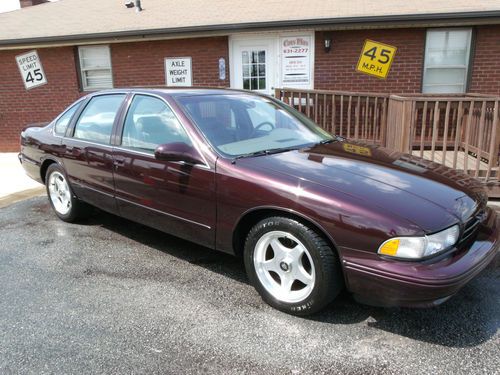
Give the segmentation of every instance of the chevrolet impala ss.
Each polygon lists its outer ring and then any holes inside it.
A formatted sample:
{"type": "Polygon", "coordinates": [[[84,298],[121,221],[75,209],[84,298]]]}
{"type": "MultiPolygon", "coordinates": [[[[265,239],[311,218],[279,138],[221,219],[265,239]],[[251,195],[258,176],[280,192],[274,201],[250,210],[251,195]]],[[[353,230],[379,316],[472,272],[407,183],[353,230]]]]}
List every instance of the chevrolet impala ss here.
{"type": "Polygon", "coordinates": [[[489,264],[497,252],[499,235],[495,212],[486,206],[487,196],[478,182],[462,173],[409,155],[351,141],[328,134],[299,112],[272,98],[239,91],[211,89],[155,90],[147,89],[129,89],[93,93],[78,100],[45,127],[28,127],[22,131],[20,160],[28,175],[46,185],[49,201],[59,219],[70,222],[85,218],[92,206],[219,251],[243,257],[249,280],[265,301],[277,309],[296,315],[307,315],[324,308],[345,288],[361,302],[389,306],[432,306],[447,300],[489,264]]]}

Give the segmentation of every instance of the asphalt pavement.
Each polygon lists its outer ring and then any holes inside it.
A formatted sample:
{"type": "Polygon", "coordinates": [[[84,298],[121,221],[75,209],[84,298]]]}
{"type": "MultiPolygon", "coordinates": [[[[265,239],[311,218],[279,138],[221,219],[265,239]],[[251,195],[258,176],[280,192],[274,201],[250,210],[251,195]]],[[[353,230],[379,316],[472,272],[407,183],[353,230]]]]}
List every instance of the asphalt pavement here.
{"type": "Polygon", "coordinates": [[[325,311],[310,318],[300,318],[287,315],[268,307],[248,283],[241,261],[105,213],[98,213],[82,224],[68,224],[56,219],[44,197],[37,197],[0,209],[0,374],[159,373],[166,374],[213,373],[226,374],[255,373],[278,374],[336,373],[349,374],[498,374],[500,367],[500,272],[498,260],[447,303],[433,309],[384,309],[358,304],[346,293],[325,311]]]}

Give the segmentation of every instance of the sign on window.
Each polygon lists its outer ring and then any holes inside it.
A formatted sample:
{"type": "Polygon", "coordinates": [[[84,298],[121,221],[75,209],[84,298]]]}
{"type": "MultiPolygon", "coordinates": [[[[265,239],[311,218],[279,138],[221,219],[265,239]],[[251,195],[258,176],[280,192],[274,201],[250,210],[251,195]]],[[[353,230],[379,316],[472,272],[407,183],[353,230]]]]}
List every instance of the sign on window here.
{"type": "Polygon", "coordinates": [[[181,87],[192,86],[192,72],[191,57],[185,57],[181,58],[165,58],[165,65],[166,85],[174,87],[181,87]]]}
{"type": "Polygon", "coordinates": [[[385,79],[388,75],[393,59],[397,49],[396,47],[382,43],[377,42],[370,40],[366,40],[363,47],[357,66],[357,71],[370,75],[385,79]]]}
{"type": "Polygon", "coordinates": [[[289,37],[281,38],[282,70],[282,85],[288,87],[297,87],[309,86],[311,82],[310,71],[310,60],[312,55],[311,50],[311,37],[307,36],[300,36],[298,37],[289,37]]]}
{"type": "Polygon", "coordinates": [[[37,51],[31,51],[22,55],[16,56],[16,60],[24,83],[26,90],[27,90],[46,84],[47,80],[40,60],[37,51]]]}

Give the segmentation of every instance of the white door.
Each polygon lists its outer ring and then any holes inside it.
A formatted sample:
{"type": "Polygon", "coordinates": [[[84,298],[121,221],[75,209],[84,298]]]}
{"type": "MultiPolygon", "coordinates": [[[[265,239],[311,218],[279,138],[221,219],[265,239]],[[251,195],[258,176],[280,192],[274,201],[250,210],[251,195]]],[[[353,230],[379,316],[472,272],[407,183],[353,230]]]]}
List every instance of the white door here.
{"type": "Polygon", "coordinates": [[[263,39],[235,39],[231,39],[231,87],[239,89],[250,90],[272,95],[273,94],[276,80],[276,42],[275,38],[263,39]]]}

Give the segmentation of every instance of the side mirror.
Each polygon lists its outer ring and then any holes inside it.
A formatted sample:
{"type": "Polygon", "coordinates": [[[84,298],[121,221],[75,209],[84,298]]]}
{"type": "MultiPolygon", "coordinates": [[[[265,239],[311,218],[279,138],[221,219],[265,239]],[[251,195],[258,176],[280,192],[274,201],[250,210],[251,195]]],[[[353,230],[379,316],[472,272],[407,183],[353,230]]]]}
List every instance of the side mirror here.
{"type": "Polygon", "coordinates": [[[158,146],[155,150],[154,155],[157,160],[166,161],[182,161],[189,164],[203,164],[202,160],[197,151],[191,146],[183,142],[174,142],[176,143],[163,144],[158,146]]]}

